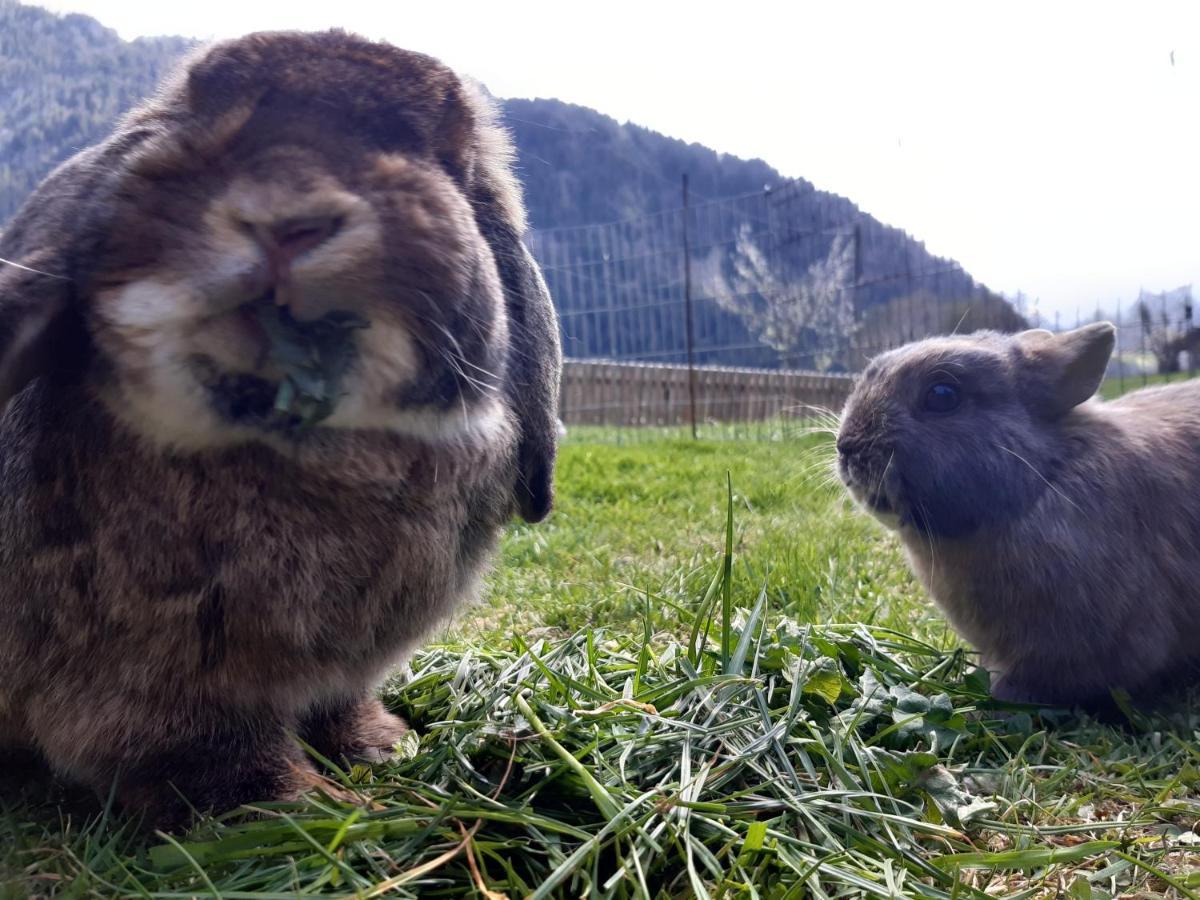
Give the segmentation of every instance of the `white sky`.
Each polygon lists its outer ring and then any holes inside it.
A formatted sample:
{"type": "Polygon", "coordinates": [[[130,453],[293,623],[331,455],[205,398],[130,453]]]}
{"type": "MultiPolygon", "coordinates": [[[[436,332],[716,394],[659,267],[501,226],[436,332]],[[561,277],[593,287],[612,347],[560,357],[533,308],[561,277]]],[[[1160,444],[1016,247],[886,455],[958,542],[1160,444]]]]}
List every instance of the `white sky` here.
{"type": "Polygon", "coordinates": [[[761,157],[781,171],[848,197],[877,218],[911,232],[935,253],[953,257],[992,289],[1040,298],[1042,311],[1087,308],[1190,282],[1200,288],[1200,2],[924,2],[658,2],[654,0],[437,2],[348,0],[304,6],[293,0],[48,0],[40,5],[93,15],[127,38],[158,33],[217,38],[258,29],[340,26],[427,53],[480,78],[500,97],[556,97],[738,156],[761,157]]]}

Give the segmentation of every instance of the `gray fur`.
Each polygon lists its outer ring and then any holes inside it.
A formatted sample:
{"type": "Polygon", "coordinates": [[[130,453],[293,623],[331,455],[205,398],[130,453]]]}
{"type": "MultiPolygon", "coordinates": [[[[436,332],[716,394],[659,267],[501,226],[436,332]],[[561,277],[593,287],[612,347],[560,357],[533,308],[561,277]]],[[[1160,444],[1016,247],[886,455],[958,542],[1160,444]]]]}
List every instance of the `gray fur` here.
{"type": "Polygon", "coordinates": [[[989,333],[924,340],[878,357],[870,364],[846,405],[839,434],[839,473],[858,501],[899,533],[915,573],[956,629],[981,651],[983,664],[996,675],[995,695],[1014,700],[1102,706],[1116,687],[1149,701],[1165,686],[1196,680],[1200,643],[1195,638],[1200,601],[1200,382],[1145,389],[1108,403],[1093,398],[1114,345],[1114,327],[1102,323],[1057,336],[1040,331],[1011,335],[989,333]],[[959,387],[962,404],[950,413],[929,412],[922,404],[928,388],[939,381],[959,387]]]}

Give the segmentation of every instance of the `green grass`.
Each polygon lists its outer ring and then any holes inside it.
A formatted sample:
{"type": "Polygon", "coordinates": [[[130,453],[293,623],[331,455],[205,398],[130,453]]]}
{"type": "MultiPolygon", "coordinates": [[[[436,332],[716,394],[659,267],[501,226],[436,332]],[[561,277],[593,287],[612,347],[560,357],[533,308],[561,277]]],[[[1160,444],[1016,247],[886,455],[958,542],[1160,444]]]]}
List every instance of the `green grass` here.
{"type": "Polygon", "coordinates": [[[465,634],[496,639],[532,628],[548,628],[565,635],[583,627],[618,625],[639,631],[648,592],[653,630],[676,630],[711,579],[711,561],[723,547],[726,512],[725,474],[732,476],[735,525],[734,589],[742,596],[755,594],[765,582],[772,608],[786,610],[801,621],[836,619],[915,629],[921,637],[942,640],[947,633],[941,619],[930,613],[906,571],[900,550],[888,536],[852,511],[839,490],[830,485],[829,446],[812,440],[690,441],[680,431],[653,441],[638,437],[618,447],[611,443],[619,433],[582,429],[573,433],[560,458],[558,507],[549,523],[515,528],[509,535],[493,576],[490,602],[465,618],[465,634]]]}
{"type": "Polygon", "coordinates": [[[1111,378],[1103,382],[1100,389],[1100,395],[1105,399],[1115,399],[1123,394],[1146,387],[1153,387],[1185,380],[1193,377],[1198,373],[1185,370],[1179,373],[1161,374],[1156,374],[1144,376],[1129,376],[1123,379],[1111,378]]]}
{"type": "Polygon", "coordinates": [[[561,457],[558,511],[549,523],[510,532],[491,580],[491,595],[385,685],[382,696],[422,734],[395,761],[330,774],[358,803],[315,797],[303,805],[262,805],[255,820],[233,815],[203,822],[188,835],[140,837],[99,802],[43,780],[0,795],[0,896],[292,897],[302,894],[421,897],[583,897],[1072,896],[1196,896],[1200,891],[1200,752],[1194,743],[1200,720],[1183,712],[1119,729],[1049,711],[1003,708],[913,583],[896,544],[823,483],[828,454],[815,439],[689,442],[676,434],[642,438],[574,431],[561,457]]]}

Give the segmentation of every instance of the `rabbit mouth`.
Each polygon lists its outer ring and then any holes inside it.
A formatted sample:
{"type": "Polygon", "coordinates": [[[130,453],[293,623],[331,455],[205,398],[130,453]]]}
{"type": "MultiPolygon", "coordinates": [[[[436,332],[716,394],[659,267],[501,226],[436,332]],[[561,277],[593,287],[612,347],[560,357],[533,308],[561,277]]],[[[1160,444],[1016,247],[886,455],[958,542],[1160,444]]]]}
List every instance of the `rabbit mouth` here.
{"type": "Polygon", "coordinates": [[[194,362],[194,367],[209,394],[212,405],[221,418],[234,424],[245,425],[266,430],[288,431],[299,427],[299,421],[291,423],[282,422],[274,412],[274,402],[280,386],[260,376],[247,373],[219,373],[214,370],[210,361],[201,357],[194,362]]]}
{"type": "Polygon", "coordinates": [[[843,462],[839,467],[839,474],[854,500],[867,512],[891,529],[898,529],[906,523],[907,518],[901,510],[900,505],[894,497],[882,478],[864,479],[857,478],[847,465],[843,462]],[[866,488],[865,484],[872,484],[866,488]]]}
{"type": "Polygon", "coordinates": [[[871,495],[868,495],[867,504],[875,513],[889,515],[893,515],[898,512],[888,497],[883,492],[877,492],[871,495]]]}
{"type": "Polygon", "coordinates": [[[254,334],[261,351],[252,372],[221,371],[212,359],[200,355],[191,360],[193,373],[208,392],[213,408],[226,421],[267,431],[293,434],[314,426],[332,415],[342,395],[341,384],[356,355],[353,331],[370,326],[368,322],[352,312],[332,312],[313,322],[298,322],[268,294],[239,308],[238,314],[246,328],[254,334]]]}
{"type": "Polygon", "coordinates": [[[895,510],[886,492],[882,477],[871,477],[870,472],[858,464],[849,462],[845,457],[839,457],[837,464],[837,473],[843,483],[851,493],[855,500],[873,512],[892,514],[895,510]],[[868,483],[874,487],[867,487],[868,483]]]}
{"type": "Polygon", "coordinates": [[[901,530],[906,523],[906,518],[899,510],[897,506],[887,495],[883,490],[870,491],[851,485],[851,494],[864,510],[890,530],[901,530]]]}
{"type": "Polygon", "coordinates": [[[868,490],[855,486],[852,490],[855,498],[873,514],[881,516],[895,516],[899,514],[895,505],[882,487],[876,490],[868,490]]]}
{"type": "Polygon", "coordinates": [[[866,507],[872,512],[886,514],[893,514],[897,511],[882,485],[874,489],[865,488],[860,481],[844,471],[840,474],[844,483],[853,497],[857,502],[866,507]]]}
{"type": "Polygon", "coordinates": [[[870,515],[891,531],[902,531],[912,522],[909,515],[901,511],[900,506],[881,490],[868,496],[865,500],[861,501],[870,515]]]}
{"type": "Polygon", "coordinates": [[[211,406],[221,420],[231,424],[284,435],[296,435],[306,426],[316,422],[306,422],[300,415],[291,415],[276,409],[276,399],[280,393],[281,382],[248,372],[222,372],[209,357],[198,356],[189,361],[193,375],[206,391],[211,406]]]}

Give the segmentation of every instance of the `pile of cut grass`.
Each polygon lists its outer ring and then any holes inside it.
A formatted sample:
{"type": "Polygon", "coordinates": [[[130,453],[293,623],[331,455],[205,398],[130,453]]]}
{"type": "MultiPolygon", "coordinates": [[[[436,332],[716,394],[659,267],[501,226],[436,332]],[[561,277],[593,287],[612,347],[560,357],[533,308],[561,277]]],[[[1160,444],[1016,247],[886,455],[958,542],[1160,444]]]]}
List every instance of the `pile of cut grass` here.
{"type": "MultiPolygon", "coordinates": [[[[417,897],[619,897],[1046,896],[1196,896],[1200,889],[1195,823],[1200,816],[1200,757],[1195,716],[1137,723],[1125,731],[1063,714],[996,705],[968,655],[943,641],[920,639],[883,624],[814,624],[829,601],[859,612],[874,594],[860,583],[871,570],[843,572],[827,596],[814,598],[781,589],[780,582],[816,577],[814,560],[781,556],[771,509],[796,517],[785,493],[808,495],[798,481],[772,492],[760,450],[734,445],[686,454],[730,468],[748,485],[694,509],[712,533],[704,556],[648,591],[629,584],[617,592],[630,617],[568,631],[558,624],[541,637],[499,637],[492,626],[422,651],[383,691],[389,706],[409,719],[419,733],[392,762],[332,772],[329,796],[207,820],[186,836],[141,836],[106,810],[71,819],[55,793],[0,812],[0,896],[292,897],[301,894],[417,897]]],[[[589,522],[597,558],[634,552],[656,520],[669,529],[680,504],[701,493],[695,469],[659,478],[677,462],[670,447],[604,448],[567,448],[563,518],[546,540],[568,544],[570,552],[542,547],[544,563],[579,579],[585,520],[604,505],[606,476],[625,472],[644,486],[638,502],[654,507],[644,522],[620,504],[609,522],[589,522]]],[[[831,529],[851,529],[827,500],[804,500],[831,529]]],[[[656,578],[667,548],[627,571],[634,583],[656,578]]],[[[515,534],[505,553],[525,554],[536,530],[515,534]]],[[[902,605],[885,616],[890,624],[916,612],[902,605]]],[[[829,534],[799,535],[790,540],[816,545],[829,534]]]]}
{"type": "Polygon", "coordinates": [[[258,821],[231,815],[206,822],[185,838],[160,837],[146,844],[105,816],[74,837],[71,847],[41,859],[37,830],[24,828],[15,857],[70,896],[281,897],[312,893],[346,896],[617,897],[981,896],[984,887],[1042,892],[1066,885],[1074,897],[1169,889],[1190,897],[1200,880],[1186,857],[1194,835],[1177,823],[1196,814],[1194,747],[1162,734],[1133,738],[1095,726],[1073,727],[1051,736],[1027,714],[997,719],[982,680],[964,658],[884,630],[853,626],[798,626],[757,606],[689,642],[589,634],[503,649],[429,648],[384,691],[389,703],[416,724],[423,735],[391,763],[336,772],[337,790],[356,793],[357,803],[316,797],[301,806],[263,805],[258,821]],[[1132,813],[1116,800],[1131,780],[1160,799],[1132,813]],[[1067,786],[1074,790],[1047,806],[1047,794],[1067,786]]]}

